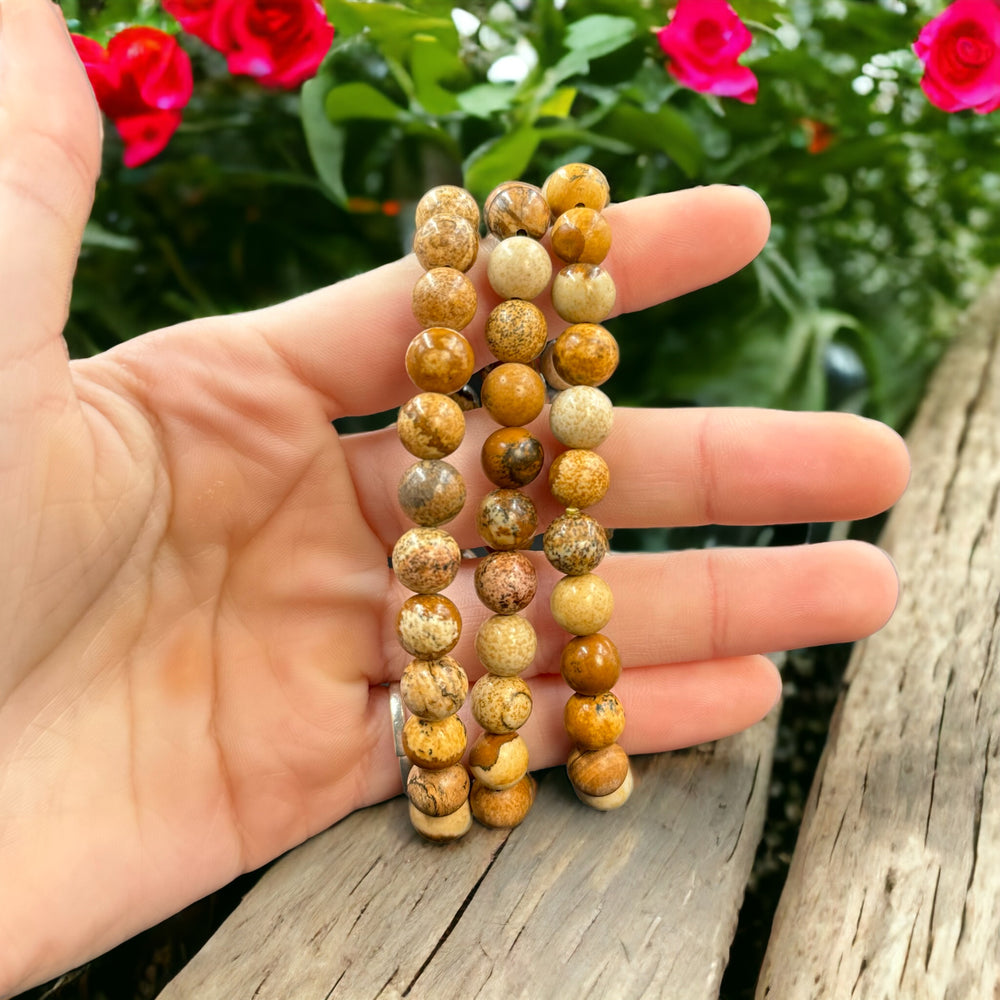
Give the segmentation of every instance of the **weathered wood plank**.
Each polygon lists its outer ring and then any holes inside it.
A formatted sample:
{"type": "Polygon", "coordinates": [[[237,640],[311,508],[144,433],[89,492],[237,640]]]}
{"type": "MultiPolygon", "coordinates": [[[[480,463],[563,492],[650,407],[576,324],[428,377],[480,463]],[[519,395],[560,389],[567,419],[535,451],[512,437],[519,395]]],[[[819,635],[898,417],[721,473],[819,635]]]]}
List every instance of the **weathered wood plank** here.
{"type": "Polygon", "coordinates": [[[899,609],[889,626],[855,651],[810,798],[758,985],[757,998],[976,998],[997,996],[1000,972],[1000,694],[997,675],[1000,638],[1000,280],[996,281],[966,318],[965,330],[936,375],[909,439],[915,472],[907,495],[894,512],[883,541],[898,565],[903,587],[899,609]]]}

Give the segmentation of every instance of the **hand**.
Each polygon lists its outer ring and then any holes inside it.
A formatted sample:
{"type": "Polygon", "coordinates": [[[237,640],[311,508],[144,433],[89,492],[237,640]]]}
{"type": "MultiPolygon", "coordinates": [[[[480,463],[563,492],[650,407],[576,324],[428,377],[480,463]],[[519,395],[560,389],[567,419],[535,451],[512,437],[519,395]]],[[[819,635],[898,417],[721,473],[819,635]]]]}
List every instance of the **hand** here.
{"type": "MultiPolygon", "coordinates": [[[[395,482],[408,461],[393,429],[338,440],[331,419],[399,405],[414,392],[402,369],[402,355],[414,327],[408,299],[419,269],[412,258],[259,313],[199,321],[146,335],[94,359],[68,364],[61,336],[75,258],[99,166],[98,114],[56,8],[45,0],[3,0],[0,40],[0,490],[0,833],[0,995],[23,988],[103,950],[356,810],[400,791],[383,682],[398,677],[408,658],[394,639],[394,616],[405,595],[386,564],[394,541],[407,526],[395,501],[395,482]]],[[[789,549],[610,556],[600,569],[615,591],[618,610],[609,629],[629,666],[616,689],[627,707],[626,750],[649,753],[724,736],[759,720],[779,695],[779,677],[760,651],[853,639],[881,627],[895,603],[896,579],[888,559],[870,546],[842,543],[789,549]]],[[[867,516],[894,502],[907,478],[906,450],[891,430],[851,416],[730,410],[622,411],[602,451],[614,473],[612,492],[594,511],[607,526],[831,520],[867,516]]],[[[767,239],[767,210],[749,191],[715,186],[610,208],[616,243],[609,263],[624,311],[639,309],[724,277],[749,261],[767,239]]],[[[534,676],[535,713],[524,731],[536,769],[565,759],[561,709],[568,692],[554,668],[564,636],[550,624],[544,596],[528,610],[541,636],[534,676]]],[[[465,569],[450,590],[466,621],[457,655],[474,680],[479,671],[470,643],[483,617],[465,569]]],[[[468,438],[456,457],[472,489],[486,486],[475,468],[489,419],[470,414],[468,438]]],[[[463,546],[477,545],[468,510],[449,527],[463,546]]],[[[473,272],[486,305],[493,303],[481,261],[473,272]]],[[[480,322],[468,332],[480,358],[486,357],[480,322]]],[[[536,485],[542,524],[556,512],[536,485]]],[[[541,594],[557,576],[542,562],[541,594]]]]}

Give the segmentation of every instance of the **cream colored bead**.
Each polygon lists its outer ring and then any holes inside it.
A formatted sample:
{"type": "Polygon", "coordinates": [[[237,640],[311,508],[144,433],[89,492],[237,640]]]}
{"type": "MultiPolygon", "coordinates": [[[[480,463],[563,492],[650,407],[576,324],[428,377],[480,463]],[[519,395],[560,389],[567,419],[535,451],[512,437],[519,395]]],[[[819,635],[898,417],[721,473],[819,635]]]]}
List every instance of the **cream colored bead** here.
{"type": "Polygon", "coordinates": [[[518,729],[529,719],[532,709],[532,698],[530,689],[526,683],[518,677],[487,674],[481,677],[473,687],[471,698],[473,716],[482,728],[490,733],[508,733],[518,729]]]}
{"type": "Polygon", "coordinates": [[[418,834],[431,842],[442,843],[456,840],[467,834],[472,825],[472,813],[468,800],[459,809],[445,816],[437,817],[424,814],[411,803],[409,805],[409,812],[411,823],[418,834]]]}
{"type": "Polygon", "coordinates": [[[550,407],[550,427],[555,437],[568,448],[581,449],[593,449],[602,443],[610,433],[613,423],[613,405],[607,395],[595,387],[581,385],[570,387],[559,393],[550,407]]]}
{"type": "Polygon", "coordinates": [[[500,676],[515,676],[528,667],[534,659],[537,647],[537,637],[531,622],[521,615],[515,614],[510,616],[496,615],[483,622],[476,635],[475,646],[479,659],[490,673],[500,676]]]}
{"type": "Polygon", "coordinates": [[[492,790],[502,790],[513,786],[527,773],[529,762],[528,748],[522,737],[516,733],[499,734],[485,733],[479,737],[470,750],[469,765],[473,777],[492,790]]]}
{"type": "Polygon", "coordinates": [[[629,768],[626,778],[620,786],[612,793],[602,796],[593,796],[587,795],[577,790],[576,794],[583,803],[599,811],[609,811],[620,807],[627,802],[634,788],[634,780],[631,768],[629,768]]]}
{"type": "Polygon", "coordinates": [[[488,267],[489,282],[496,293],[504,298],[533,299],[543,291],[550,281],[552,270],[551,260],[547,252],[540,244],[528,237],[514,236],[499,243],[490,253],[488,267]]]}
{"type": "Polygon", "coordinates": [[[454,714],[460,709],[468,694],[468,680],[464,670],[454,658],[446,655],[437,659],[413,659],[407,666],[400,679],[400,694],[405,705],[414,715],[431,720],[439,720],[454,714]]]}
{"type": "Polygon", "coordinates": [[[552,304],[558,314],[566,321],[572,323],[600,323],[611,314],[616,300],[616,288],[611,276],[601,265],[578,263],[566,266],[557,273],[552,285],[552,304]]]}
{"type": "Polygon", "coordinates": [[[611,619],[614,608],[614,599],[610,586],[601,578],[592,573],[579,576],[567,576],[560,580],[553,589],[550,600],[551,613],[559,626],[576,635],[589,635],[601,631],[611,619]]]}

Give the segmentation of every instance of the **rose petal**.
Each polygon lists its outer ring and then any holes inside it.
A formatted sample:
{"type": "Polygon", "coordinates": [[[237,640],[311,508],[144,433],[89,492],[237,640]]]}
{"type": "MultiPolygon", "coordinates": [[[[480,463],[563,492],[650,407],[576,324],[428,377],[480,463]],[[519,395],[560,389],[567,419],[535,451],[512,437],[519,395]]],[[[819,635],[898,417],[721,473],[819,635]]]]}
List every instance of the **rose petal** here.
{"type": "Polygon", "coordinates": [[[123,160],[126,167],[134,168],[150,160],[163,150],[180,124],[182,117],[180,111],[154,111],[147,114],[121,118],[115,121],[115,126],[125,145],[123,160]]]}

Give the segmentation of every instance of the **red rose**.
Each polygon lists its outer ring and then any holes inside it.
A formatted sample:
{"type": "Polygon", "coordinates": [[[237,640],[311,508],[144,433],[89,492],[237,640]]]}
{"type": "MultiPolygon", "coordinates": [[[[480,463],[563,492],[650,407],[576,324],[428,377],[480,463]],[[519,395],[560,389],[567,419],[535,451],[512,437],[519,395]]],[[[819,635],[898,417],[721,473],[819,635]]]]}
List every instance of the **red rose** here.
{"type": "Polygon", "coordinates": [[[149,27],[130,27],[110,38],[106,49],[91,39],[77,35],[71,36],[78,54],[84,64],[100,108],[114,123],[125,145],[123,160],[128,168],[141,165],[162,151],[181,121],[181,110],[190,99],[193,84],[190,60],[173,36],[149,27]]]}
{"type": "Polygon", "coordinates": [[[745,103],[755,103],[759,83],[754,73],[737,62],[738,57],[750,47],[753,39],[749,30],[726,0],[679,0],[670,22],[656,33],[660,46],[669,59],[668,70],[681,84],[700,92],[735,98],[745,103]]]}
{"type": "Polygon", "coordinates": [[[969,109],[984,114],[1000,108],[1000,5],[994,0],[956,0],[943,13],[925,25],[913,47],[924,68],[921,86],[930,102],[944,111],[953,112],[969,109]]]}
{"type": "Polygon", "coordinates": [[[163,8],[176,19],[185,31],[206,42],[210,41],[211,26],[214,16],[215,0],[163,0],[163,8]]]}

